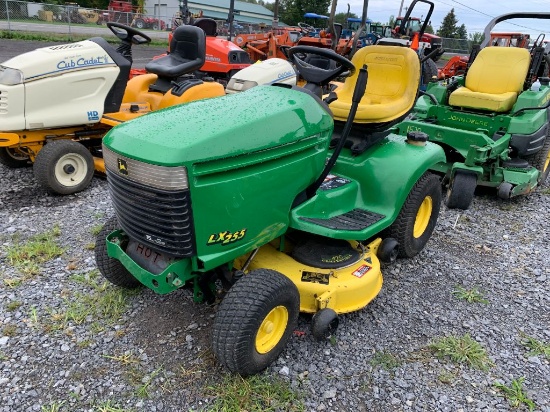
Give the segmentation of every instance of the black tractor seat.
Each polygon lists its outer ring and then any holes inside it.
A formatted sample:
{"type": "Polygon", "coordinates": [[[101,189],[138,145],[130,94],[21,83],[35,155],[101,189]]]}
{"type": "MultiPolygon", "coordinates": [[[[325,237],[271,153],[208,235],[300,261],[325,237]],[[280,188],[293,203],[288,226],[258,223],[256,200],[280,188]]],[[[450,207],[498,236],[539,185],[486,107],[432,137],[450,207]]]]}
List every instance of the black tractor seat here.
{"type": "Polygon", "coordinates": [[[187,25],[182,25],[175,29],[170,45],[170,52],[165,56],[153,60],[145,65],[145,69],[149,72],[157,75],[158,79],[156,83],[150,86],[150,90],[165,93],[172,87],[172,81],[174,81],[179,77],[190,74],[204,66],[206,53],[206,38],[205,33],[201,28],[187,25]]]}

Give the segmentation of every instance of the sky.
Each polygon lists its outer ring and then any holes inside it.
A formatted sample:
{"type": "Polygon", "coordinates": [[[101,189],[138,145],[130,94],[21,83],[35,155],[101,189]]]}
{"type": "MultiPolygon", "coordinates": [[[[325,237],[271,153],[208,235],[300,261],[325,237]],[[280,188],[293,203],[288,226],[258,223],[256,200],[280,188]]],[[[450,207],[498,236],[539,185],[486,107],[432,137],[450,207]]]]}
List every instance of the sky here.
{"type": "MultiPolygon", "coordinates": [[[[437,31],[446,15],[453,9],[459,25],[464,24],[467,29],[468,33],[483,32],[485,27],[493,17],[512,12],[539,12],[548,10],[549,0],[436,0],[432,0],[435,6],[431,19],[432,26],[437,31]]],[[[386,23],[391,15],[397,16],[402,3],[403,7],[402,15],[406,13],[405,8],[411,4],[413,0],[366,0],[368,3],[367,16],[374,21],[386,23]]],[[[550,20],[544,19],[514,19],[512,24],[505,22],[499,23],[493,31],[511,31],[528,33],[535,37],[544,32],[547,39],[550,39],[550,20]]],[[[363,0],[339,0],[337,6],[337,12],[347,12],[347,4],[350,4],[350,12],[355,13],[360,17],[363,10],[363,0]]],[[[415,9],[420,13],[413,12],[413,16],[420,17],[426,14],[428,7],[425,3],[417,3],[415,9]]]]}

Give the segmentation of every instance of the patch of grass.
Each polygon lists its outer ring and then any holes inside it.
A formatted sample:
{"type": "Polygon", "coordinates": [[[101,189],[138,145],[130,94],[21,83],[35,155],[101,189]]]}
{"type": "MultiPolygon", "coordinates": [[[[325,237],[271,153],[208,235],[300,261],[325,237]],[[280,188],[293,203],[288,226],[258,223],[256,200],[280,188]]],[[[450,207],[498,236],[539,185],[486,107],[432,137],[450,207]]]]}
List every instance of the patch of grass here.
{"type": "Polygon", "coordinates": [[[5,307],[8,312],[12,312],[18,309],[22,304],[22,302],[18,301],[11,301],[5,305],[5,307]]]}
{"type": "Polygon", "coordinates": [[[65,401],[55,401],[47,405],[43,405],[41,408],[41,412],[59,412],[65,401]]]}
{"type": "Polygon", "coordinates": [[[140,362],[138,357],[136,357],[132,352],[128,352],[121,355],[116,355],[112,356],[108,355],[103,355],[104,358],[110,359],[125,365],[136,364],[140,362]]]}
{"type": "Polygon", "coordinates": [[[526,405],[531,412],[535,409],[536,405],[531,399],[529,399],[523,387],[523,385],[525,378],[521,377],[521,378],[512,380],[509,387],[499,382],[495,382],[494,386],[503,393],[503,395],[509,402],[512,407],[518,407],[522,405],[526,405]]]}
{"type": "Polygon", "coordinates": [[[521,339],[521,343],[529,350],[528,355],[529,356],[543,355],[548,359],[550,359],[550,344],[547,344],[534,338],[529,336],[523,332],[520,333],[521,339]]]}
{"type": "Polygon", "coordinates": [[[17,332],[17,328],[16,325],[10,324],[6,324],[2,329],[2,335],[5,336],[15,336],[17,332]]]}
{"type": "Polygon", "coordinates": [[[109,400],[107,401],[103,401],[94,405],[94,409],[93,407],[94,412],[130,412],[133,410],[123,408],[109,400]]]}
{"type": "Polygon", "coordinates": [[[458,373],[445,370],[442,370],[438,375],[438,380],[443,383],[446,384],[450,384],[454,383],[457,379],[457,374],[458,373]]]}
{"type": "Polygon", "coordinates": [[[5,285],[11,288],[15,288],[20,285],[23,281],[23,278],[15,277],[13,278],[4,278],[3,281],[5,285]]]}
{"type": "Polygon", "coordinates": [[[386,370],[390,370],[398,367],[401,363],[397,357],[391,353],[386,351],[381,351],[374,354],[372,359],[370,360],[370,364],[374,367],[379,366],[386,370]]]}
{"type": "Polygon", "coordinates": [[[465,300],[470,303],[481,303],[488,304],[488,299],[484,298],[482,293],[476,288],[466,289],[460,286],[456,286],[452,293],[452,295],[461,300],[465,300]]]}
{"type": "MultiPolygon", "coordinates": [[[[30,40],[35,41],[60,42],[75,42],[89,39],[92,35],[76,35],[72,34],[70,37],[66,34],[35,32],[12,31],[0,30],[0,39],[30,40]]],[[[102,35],[101,37],[105,38],[108,42],[116,45],[121,44],[117,37],[110,35],[102,35]]],[[[167,36],[166,40],[153,39],[149,45],[154,46],[167,46],[167,36]]],[[[61,24],[66,26],[66,22],[61,24]]]]}
{"type": "Polygon", "coordinates": [[[71,276],[71,280],[81,283],[89,287],[91,290],[84,293],[78,292],[73,295],[66,296],[62,296],[64,303],[61,307],[63,309],[50,310],[50,324],[45,328],[52,331],[65,329],[71,324],[82,324],[88,321],[92,322],[90,328],[96,333],[105,329],[105,327],[114,324],[119,319],[126,309],[129,297],[139,293],[139,291],[116,288],[106,281],[102,281],[96,270],[86,274],[76,274],[71,276]]]}
{"type": "Polygon", "coordinates": [[[96,224],[98,225],[94,225],[91,229],[91,233],[94,237],[98,236],[101,231],[103,227],[103,224],[96,224]]]}
{"type": "Polygon", "coordinates": [[[298,412],[305,411],[305,406],[302,398],[302,394],[294,391],[290,388],[287,382],[279,378],[265,375],[256,375],[245,379],[237,375],[225,375],[220,383],[207,387],[208,393],[215,397],[212,404],[207,411],[216,412],[222,412],[243,411],[252,412],[275,411],[283,410],[289,412],[298,412]]]}
{"type": "Polygon", "coordinates": [[[28,278],[39,273],[40,268],[40,264],[59,256],[64,252],[64,249],[57,245],[55,238],[59,236],[61,232],[59,226],[56,225],[48,232],[36,235],[30,238],[27,242],[23,243],[16,241],[14,245],[7,248],[7,261],[28,278]]]}
{"type": "Polygon", "coordinates": [[[478,342],[471,338],[469,334],[467,334],[461,337],[450,336],[441,338],[433,342],[429,347],[439,358],[449,358],[453,363],[464,364],[477,369],[486,370],[493,365],[492,363],[483,347],[478,342]]]}
{"type": "Polygon", "coordinates": [[[539,192],[545,195],[550,195],[550,187],[543,189],[539,192]]]}
{"type": "Polygon", "coordinates": [[[94,250],[95,248],[95,243],[92,242],[87,244],[83,247],[87,250],[94,250]]]}
{"type": "Polygon", "coordinates": [[[139,398],[146,399],[150,397],[150,393],[149,392],[151,385],[154,380],[162,370],[162,366],[148,375],[145,375],[141,380],[142,384],[136,388],[136,394],[139,398]]]}

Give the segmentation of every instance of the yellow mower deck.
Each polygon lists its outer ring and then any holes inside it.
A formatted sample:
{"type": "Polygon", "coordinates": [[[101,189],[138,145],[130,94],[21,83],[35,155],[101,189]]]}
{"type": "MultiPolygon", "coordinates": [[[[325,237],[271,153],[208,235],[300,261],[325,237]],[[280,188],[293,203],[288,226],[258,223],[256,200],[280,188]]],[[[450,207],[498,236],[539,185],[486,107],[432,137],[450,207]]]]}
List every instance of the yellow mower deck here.
{"type": "MultiPolygon", "coordinates": [[[[364,307],[375,298],[381,289],[383,281],[379,261],[375,254],[381,241],[379,238],[365,246],[361,246],[356,242],[349,242],[356,248],[362,249],[361,257],[354,263],[346,267],[337,269],[321,269],[300,263],[293,259],[289,254],[279,250],[278,241],[261,247],[248,266],[248,270],[267,268],[273,269],[285,275],[297,286],[300,296],[300,312],[314,314],[322,309],[329,308],[340,314],[356,311],[364,307]]],[[[237,260],[236,267],[242,267],[248,256],[243,256],[237,260]]]]}

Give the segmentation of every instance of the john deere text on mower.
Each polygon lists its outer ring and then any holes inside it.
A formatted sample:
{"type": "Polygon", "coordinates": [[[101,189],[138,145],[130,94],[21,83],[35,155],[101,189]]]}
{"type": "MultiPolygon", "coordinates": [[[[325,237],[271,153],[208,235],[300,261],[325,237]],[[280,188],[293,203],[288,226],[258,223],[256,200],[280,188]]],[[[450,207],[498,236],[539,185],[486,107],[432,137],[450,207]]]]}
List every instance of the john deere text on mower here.
{"type": "Polygon", "coordinates": [[[436,166],[433,170],[444,174],[448,183],[446,202],[448,207],[467,209],[471,202],[477,185],[495,188],[499,197],[506,199],[515,196],[529,193],[546,180],[550,169],[550,130],[549,123],[550,79],[542,77],[549,58],[545,52],[540,38],[531,50],[522,48],[489,46],[490,32],[498,22],[516,18],[529,18],[550,19],[550,13],[509,13],[493,19],[485,29],[485,40],[478,54],[474,53],[470,60],[470,65],[465,75],[432,84],[428,87],[425,95],[419,98],[411,118],[400,125],[400,133],[404,135],[412,131],[421,131],[430,135],[430,139],[445,148],[447,161],[436,166]]]}
{"type": "Polygon", "coordinates": [[[128,81],[132,61],[131,46],[151,41],[148,37],[137,30],[117,23],[109,22],[108,26],[122,43],[116,50],[103,39],[98,37],[76,43],[46,47],[13,58],[0,65],[0,99],[2,103],[0,114],[0,162],[9,167],[22,167],[33,161],[36,180],[51,193],[70,194],[85,189],[92,178],[94,170],[105,172],[101,155],[101,139],[109,129],[120,123],[168,106],[200,99],[224,95],[223,85],[196,79],[190,74],[202,66],[205,60],[205,34],[199,27],[185,26],[177,29],[170,45],[172,51],[170,55],[149,62],[146,67],[149,74],[134,77],[128,81]]]}
{"type": "Polygon", "coordinates": [[[440,146],[427,142],[425,133],[411,133],[407,138],[392,133],[392,127],[409,113],[416,99],[420,77],[419,56],[409,48],[394,46],[367,46],[356,53],[352,62],[330,50],[300,45],[288,51],[307,84],[302,88],[288,85],[258,86],[241,93],[174,107],[128,122],[110,131],[104,139],[104,153],[108,182],[116,216],[107,222],[98,237],[95,250],[97,265],[106,279],[122,287],[137,287],[140,283],[162,295],[190,285],[197,301],[213,302],[224,292],[213,326],[213,349],[219,361],[231,371],[246,375],[258,373],[276,359],[291,336],[300,311],[312,314],[312,334],[320,339],[335,331],[339,314],[359,310],[368,304],[383,286],[379,262],[417,255],[429,239],[437,220],[441,197],[441,182],[429,169],[446,159],[440,146]],[[344,85],[324,101],[320,99],[322,87],[346,70],[353,74],[344,85]],[[310,54],[336,61],[336,69],[323,70],[307,64],[298,57],[310,54]],[[186,119],[184,130],[179,125],[180,119],[186,119]],[[222,115],[231,106],[231,116],[222,115]]]}

